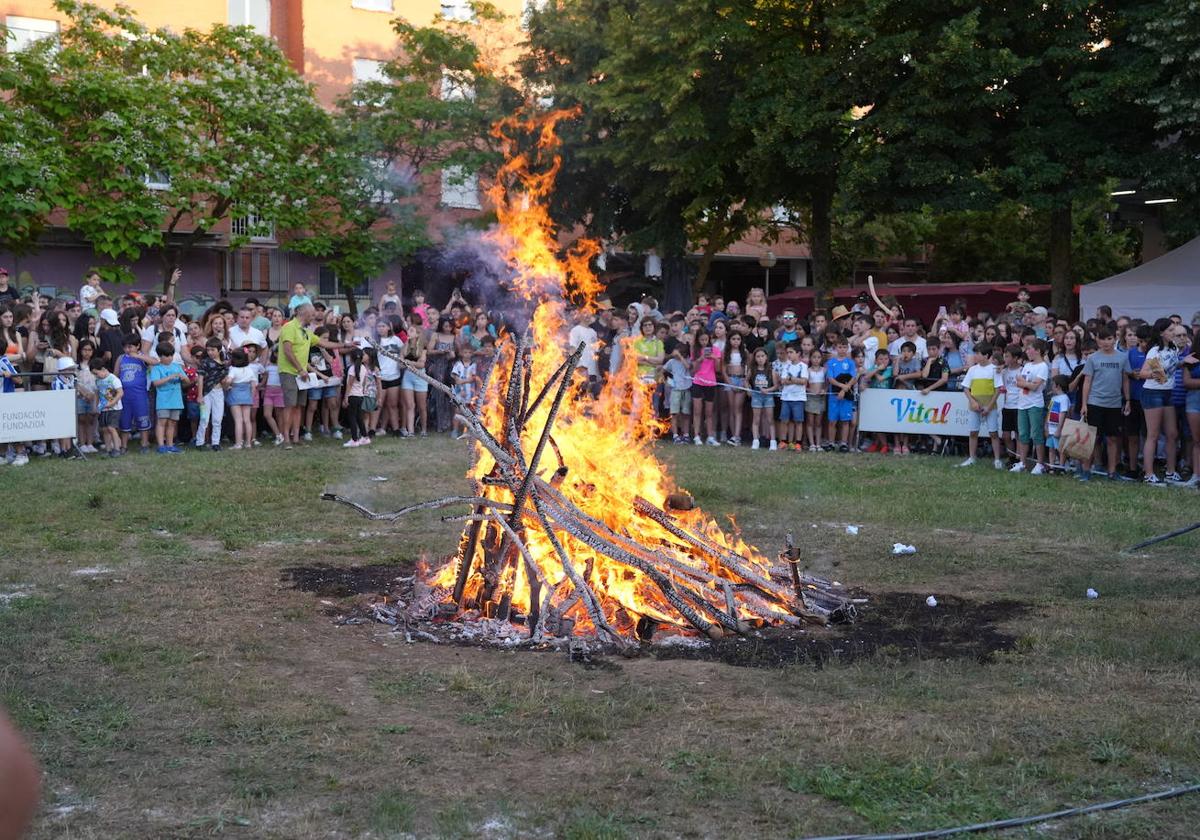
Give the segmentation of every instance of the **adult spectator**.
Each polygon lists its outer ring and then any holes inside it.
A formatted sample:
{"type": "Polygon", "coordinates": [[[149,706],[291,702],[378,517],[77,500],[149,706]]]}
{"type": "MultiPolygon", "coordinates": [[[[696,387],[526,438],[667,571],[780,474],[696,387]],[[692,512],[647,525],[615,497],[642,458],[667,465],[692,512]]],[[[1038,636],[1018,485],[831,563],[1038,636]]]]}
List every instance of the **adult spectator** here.
{"type": "Polygon", "coordinates": [[[17,292],[9,286],[9,276],[7,268],[0,268],[0,305],[10,305],[16,302],[17,298],[17,292]]]}
{"type": "Polygon", "coordinates": [[[788,345],[799,340],[800,336],[795,311],[789,308],[784,310],[781,316],[781,323],[775,334],[775,341],[776,345],[788,345]]]}
{"type": "Polygon", "coordinates": [[[577,322],[570,330],[568,338],[568,350],[573,352],[581,343],[585,346],[578,362],[577,367],[585,370],[589,385],[589,390],[593,395],[597,394],[599,383],[599,370],[596,351],[598,339],[597,332],[592,326],[596,318],[591,310],[584,308],[577,311],[577,322]]]}
{"type": "Polygon", "coordinates": [[[151,316],[151,323],[141,331],[142,353],[158,360],[157,349],[161,337],[170,339],[175,352],[173,361],[181,364],[185,362],[191,364],[190,348],[187,347],[187,329],[178,319],[178,309],[172,304],[167,304],[158,310],[157,316],[151,316]]]}
{"type": "Polygon", "coordinates": [[[263,331],[253,326],[253,309],[248,305],[243,307],[238,311],[237,322],[229,329],[229,338],[232,348],[237,349],[242,347],[246,344],[252,344],[262,348],[267,348],[267,340],[263,331]]]}
{"type": "Polygon", "coordinates": [[[309,360],[311,350],[320,345],[320,338],[307,328],[316,316],[316,311],[311,303],[302,303],[295,309],[292,319],[283,324],[279,336],[278,364],[284,400],[284,408],[280,427],[286,449],[290,449],[300,442],[301,419],[307,402],[307,391],[299,387],[298,378],[309,374],[312,370],[309,360]]]}
{"type": "Polygon", "coordinates": [[[926,337],[918,335],[918,323],[915,318],[905,318],[901,326],[900,336],[891,342],[888,347],[889,353],[893,358],[899,357],[902,345],[906,342],[912,342],[916,349],[915,357],[922,360],[928,357],[928,349],[926,337]]]}

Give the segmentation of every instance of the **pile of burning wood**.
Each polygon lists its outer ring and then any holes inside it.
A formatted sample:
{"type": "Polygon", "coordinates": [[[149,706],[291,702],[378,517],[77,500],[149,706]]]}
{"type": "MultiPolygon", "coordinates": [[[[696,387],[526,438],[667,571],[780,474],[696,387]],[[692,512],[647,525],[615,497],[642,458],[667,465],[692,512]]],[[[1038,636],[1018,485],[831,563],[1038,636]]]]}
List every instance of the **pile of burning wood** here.
{"type": "MultiPolygon", "coordinates": [[[[374,513],[344,497],[327,493],[323,498],[349,505],[372,519],[392,521],[415,511],[463,505],[470,512],[443,518],[466,523],[457,554],[425,579],[423,588],[390,618],[466,622],[483,619],[504,623],[532,643],[584,636],[621,649],[650,639],[656,632],[712,639],[771,626],[801,626],[853,620],[856,602],[841,584],[804,573],[792,538],[774,563],[737,538],[726,535],[677,488],[650,449],[651,434],[629,429],[630,388],[640,387],[635,378],[594,400],[582,397],[573,377],[584,347],[577,347],[564,361],[555,347],[536,347],[527,335],[501,342],[492,367],[495,373],[480,408],[462,401],[448,387],[409,365],[409,370],[446,394],[477,445],[473,495],[441,498],[386,513],[374,513]]],[[[542,317],[561,319],[551,308],[542,317]]]]}

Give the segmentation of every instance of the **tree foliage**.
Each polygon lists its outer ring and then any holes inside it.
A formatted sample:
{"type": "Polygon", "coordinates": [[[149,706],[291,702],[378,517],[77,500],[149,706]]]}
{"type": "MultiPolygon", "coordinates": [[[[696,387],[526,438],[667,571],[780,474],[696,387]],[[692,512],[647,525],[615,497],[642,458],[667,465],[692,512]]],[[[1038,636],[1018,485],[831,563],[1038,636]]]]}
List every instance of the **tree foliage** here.
{"type": "MultiPolygon", "coordinates": [[[[98,255],[111,261],[100,270],[112,279],[129,279],[129,272],[117,262],[134,260],[149,249],[159,249],[165,278],[187,250],[206,237],[220,220],[233,216],[260,220],[230,241],[234,246],[274,224],[282,229],[304,229],[330,182],[322,154],[330,147],[331,123],[309,86],[295,72],[274,41],[246,29],[215,25],[210,31],[148,29],[125,7],[108,10],[76,0],[55,0],[67,21],[58,40],[45,40],[0,61],[0,86],[7,100],[5,108],[20,115],[20,125],[38,127],[37,144],[55,150],[41,153],[49,176],[40,195],[30,196],[30,223],[6,229],[6,235],[28,247],[44,224],[47,207],[61,207],[67,225],[88,240],[98,255]]],[[[26,167],[39,166],[36,157],[26,167]]]]}

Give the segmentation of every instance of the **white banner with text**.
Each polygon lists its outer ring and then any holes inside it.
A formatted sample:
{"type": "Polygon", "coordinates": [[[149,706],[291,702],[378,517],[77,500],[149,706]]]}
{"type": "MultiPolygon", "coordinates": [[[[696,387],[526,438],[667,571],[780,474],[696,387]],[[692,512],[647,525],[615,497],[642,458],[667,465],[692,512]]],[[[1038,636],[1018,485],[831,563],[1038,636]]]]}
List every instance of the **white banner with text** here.
{"type": "Polygon", "coordinates": [[[46,391],[20,392],[0,394],[0,443],[11,443],[76,437],[76,392],[72,390],[46,391]]]}
{"type": "Polygon", "coordinates": [[[944,436],[967,436],[970,432],[970,411],[967,398],[964,392],[934,391],[924,396],[917,390],[869,389],[860,392],[859,417],[859,430],[864,431],[939,435],[944,436]]]}

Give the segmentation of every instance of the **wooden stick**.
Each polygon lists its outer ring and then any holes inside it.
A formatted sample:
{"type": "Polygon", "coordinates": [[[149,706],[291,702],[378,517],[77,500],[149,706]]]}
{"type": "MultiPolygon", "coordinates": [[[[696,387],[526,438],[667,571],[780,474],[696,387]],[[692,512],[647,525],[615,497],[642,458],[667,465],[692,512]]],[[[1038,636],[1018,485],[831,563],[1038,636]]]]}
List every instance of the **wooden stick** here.
{"type": "Polygon", "coordinates": [[[421,510],[434,509],[459,504],[472,504],[484,507],[497,508],[505,512],[511,512],[512,505],[478,496],[455,496],[418,503],[387,513],[377,513],[345,497],[331,493],[322,493],[320,499],[345,505],[356,510],[369,519],[379,521],[394,521],[404,515],[421,510]]]}
{"type": "Polygon", "coordinates": [[[1171,539],[1181,536],[1195,530],[1200,529],[1200,522],[1196,523],[1144,541],[1125,549],[1123,553],[1128,553],[1171,539]]]}

